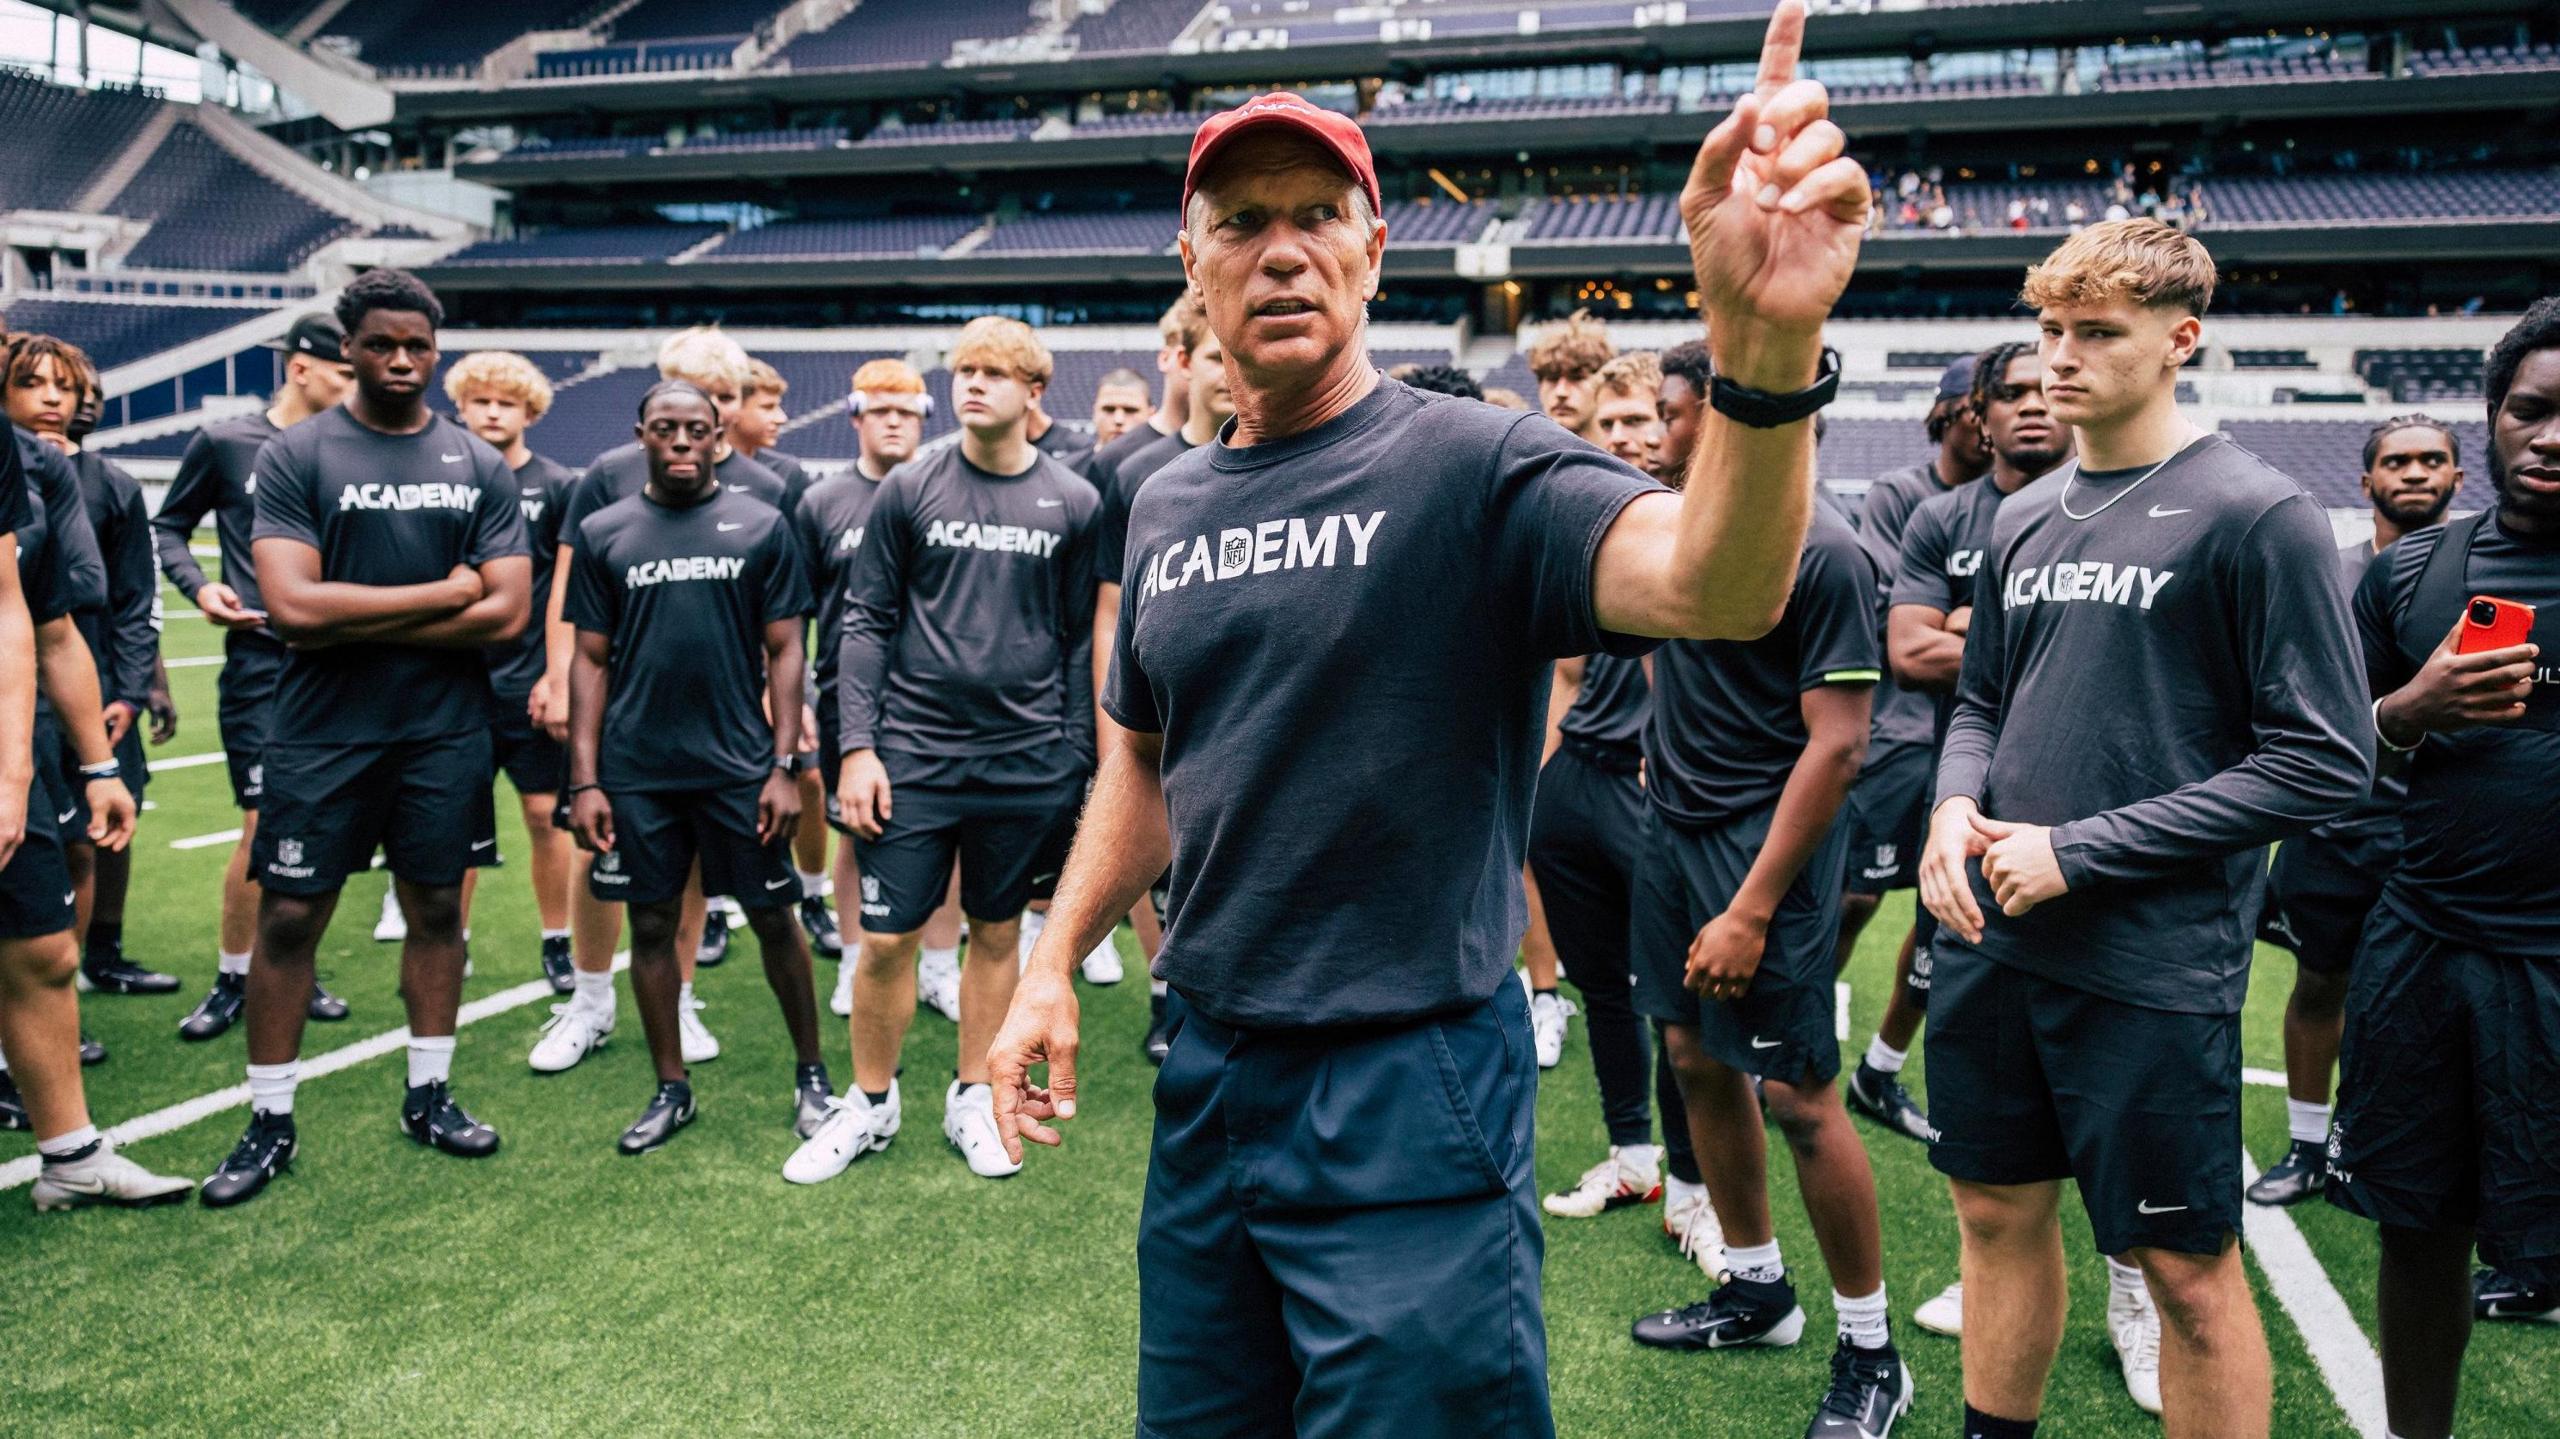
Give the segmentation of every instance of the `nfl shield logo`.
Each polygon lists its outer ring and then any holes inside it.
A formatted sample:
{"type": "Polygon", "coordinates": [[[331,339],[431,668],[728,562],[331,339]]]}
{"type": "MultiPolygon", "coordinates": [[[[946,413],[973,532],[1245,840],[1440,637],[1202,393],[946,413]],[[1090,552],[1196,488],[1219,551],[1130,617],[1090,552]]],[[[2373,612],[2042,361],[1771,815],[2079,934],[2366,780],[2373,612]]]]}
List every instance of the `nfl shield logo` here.
{"type": "Polygon", "coordinates": [[[1875,867],[1880,870],[1890,870],[1896,866],[1898,858],[1898,846],[1894,844],[1882,844],[1877,847],[1875,857],[1875,867]]]}
{"type": "Polygon", "coordinates": [[[304,860],[304,847],[299,840],[287,839],[280,842],[278,848],[278,858],[280,863],[289,866],[299,866],[304,860]]]}
{"type": "Polygon", "coordinates": [[[1240,533],[1229,537],[1225,542],[1223,552],[1223,567],[1229,570],[1239,570],[1245,565],[1249,551],[1249,538],[1240,533]]]}
{"type": "Polygon", "coordinates": [[[866,875],[861,878],[861,890],[863,901],[870,903],[879,903],[881,895],[881,886],[876,876],[866,875]]]}

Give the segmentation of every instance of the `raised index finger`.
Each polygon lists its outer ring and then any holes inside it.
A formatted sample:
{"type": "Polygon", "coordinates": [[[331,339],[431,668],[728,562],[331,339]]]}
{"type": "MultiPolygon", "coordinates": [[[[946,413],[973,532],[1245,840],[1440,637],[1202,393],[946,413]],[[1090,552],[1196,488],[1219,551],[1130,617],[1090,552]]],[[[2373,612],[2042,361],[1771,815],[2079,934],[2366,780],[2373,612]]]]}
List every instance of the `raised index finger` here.
{"type": "Polygon", "coordinates": [[[1803,0],[1779,0],[1765,34],[1754,91],[1766,99],[1795,79],[1806,26],[1806,12],[1803,0]]]}

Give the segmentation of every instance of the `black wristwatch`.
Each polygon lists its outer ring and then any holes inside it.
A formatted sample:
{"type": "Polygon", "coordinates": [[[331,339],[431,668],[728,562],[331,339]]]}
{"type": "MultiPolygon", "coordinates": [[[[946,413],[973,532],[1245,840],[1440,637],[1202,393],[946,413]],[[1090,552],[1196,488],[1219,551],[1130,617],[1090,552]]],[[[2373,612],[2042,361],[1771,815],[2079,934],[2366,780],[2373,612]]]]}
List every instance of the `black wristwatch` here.
{"type": "Polygon", "coordinates": [[[1718,373],[1711,378],[1709,402],[1714,410],[1742,425],[1755,428],[1776,428],[1809,418],[1836,398],[1843,369],[1838,352],[1825,345],[1822,351],[1815,382],[1808,387],[1790,394],[1775,394],[1745,387],[1718,373]]]}
{"type": "Polygon", "coordinates": [[[805,773],[812,767],[811,756],[796,752],[788,756],[777,757],[774,766],[776,771],[796,778],[805,773]]]}

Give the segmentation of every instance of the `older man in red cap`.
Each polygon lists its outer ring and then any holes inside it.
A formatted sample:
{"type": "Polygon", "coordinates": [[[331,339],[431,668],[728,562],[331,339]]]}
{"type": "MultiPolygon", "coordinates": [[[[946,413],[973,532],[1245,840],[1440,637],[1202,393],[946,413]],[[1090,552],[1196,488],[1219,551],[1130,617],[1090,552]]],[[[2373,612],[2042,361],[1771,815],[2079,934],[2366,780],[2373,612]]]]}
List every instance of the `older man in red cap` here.
{"type": "Polygon", "coordinates": [[[1265,95],[1200,127],[1184,186],[1180,253],[1223,350],[1236,413],[1221,435],[1158,471],[1132,507],[1098,781],[1045,930],[990,1059],[1005,1142],[1055,1143],[1077,1100],[1074,964],[1170,863],[1169,928],[1155,968],[1174,994],[1140,1239],[1139,1435],[1550,1435],[1532,1138],[1535,1068],[1526,1002],[1510,965],[1525,919],[1519,879],[1551,660],[1596,651],[1637,654],[1662,637],[1753,637],[1770,629],[1786,602],[1813,495],[1811,418],[1837,385],[1819,330],[1852,271],[1868,194],[1816,83],[1796,79],[1802,0],[1781,0],[1757,86],[1705,142],[1681,201],[1719,372],[1684,499],[1539,418],[1407,388],[1369,363],[1364,318],[1386,241],[1375,169],[1357,125],[1288,94],[1265,95]]]}

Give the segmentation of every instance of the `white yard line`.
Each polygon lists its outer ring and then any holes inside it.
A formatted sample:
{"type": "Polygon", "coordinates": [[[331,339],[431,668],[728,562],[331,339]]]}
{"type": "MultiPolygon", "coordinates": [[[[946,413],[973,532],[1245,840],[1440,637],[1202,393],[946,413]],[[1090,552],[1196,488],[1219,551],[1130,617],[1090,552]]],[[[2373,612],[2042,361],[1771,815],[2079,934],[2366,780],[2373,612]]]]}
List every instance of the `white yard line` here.
{"type": "MultiPolygon", "coordinates": [[[[104,1137],[117,1147],[164,1135],[248,1103],[249,1092],[245,1081],[105,1128],[104,1137]]],[[[404,1049],[410,1036],[405,1025],[301,1061],[300,1078],[304,1083],[404,1049]]],[[[458,1028],[544,1000],[557,998],[546,980],[536,979],[496,992],[463,1005],[457,1015],[458,1028]]],[[[31,1183],[40,1172],[41,1158],[32,1154],[0,1165],[0,1193],[31,1183]]],[[[615,955],[616,972],[628,968],[628,951],[615,955]]]]}
{"type": "Polygon", "coordinates": [[[200,667],[213,667],[226,663],[227,655],[207,655],[164,658],[163,663],[169,669],[200,667]]]}
{"type": "MultiPolygon", "coordinates": [[[[2388,1439],[2379,1357],[2289,1215],[2281,1208],[2243,1204],[2244,1239],[2266,1277],[2268,1289],[2298,1329],[2306,1349],[2352,1428],[2364,1439],[2388,1439]]],[[[2255,1183],[2261,1171],[2244,1149],[2242,1157],[2243,1183],[2255,1183]]]]}
{"type": "Polygon", "coordinates": [[[1844,981],[1835,981],[1835,1041],[1844,1044],[1849,1040],[1851,985],[1844,981]]]}
{"type": "Polygon", "coordinates": [[[244,832],[240,827],[207,834],[182,838],[170,842],[169,847],[175,850],[191,850],[233,844],[237,842],[244,832]]]}
{"type": "Polygon", "coordinates": [[[218,751],[163,758],[147,758],[147,768],[151,774],[224,763],[227,757],[225,752],[218,751]]]}

